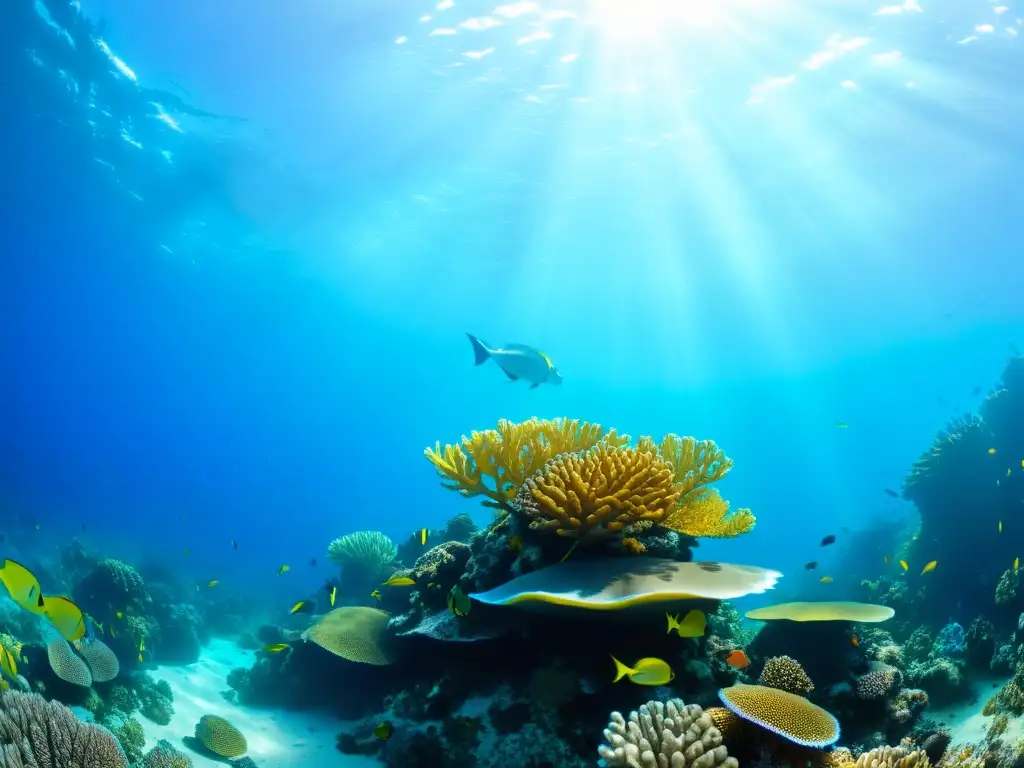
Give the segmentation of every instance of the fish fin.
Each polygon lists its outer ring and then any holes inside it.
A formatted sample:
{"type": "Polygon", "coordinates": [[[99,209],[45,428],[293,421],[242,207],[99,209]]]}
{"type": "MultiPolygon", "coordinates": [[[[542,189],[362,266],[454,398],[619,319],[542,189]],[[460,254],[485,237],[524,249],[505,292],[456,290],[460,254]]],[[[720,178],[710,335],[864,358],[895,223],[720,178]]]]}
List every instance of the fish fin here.
{"type": "Polygon", "coordinates": [[[530,389],[534,389],[538,387],[539,387],[540,384],[538,382],[534,382],[536,383],[531,384],[530,389]]]}
{"type": "Polygon", "coordinates": [[[479,366],[488,360],[491,356],[490,351],[485,344],[472,334],[466,333],[469,340],[473,347],[474,355],[475,356],[474,363],[475,366],[479,366]]]}
{"type": "Polygon", "coordinates": [[[613,683],[620,681],[624,677],[632,673],[633,671],[613,656],[611,657],[616,667],[616,677],[613,679],[613,683]]]}
{"type": "Polygon", "coordinates": [[[502,368],[503,371],[511,382],[518,381],[519,377],[502,368]]]}

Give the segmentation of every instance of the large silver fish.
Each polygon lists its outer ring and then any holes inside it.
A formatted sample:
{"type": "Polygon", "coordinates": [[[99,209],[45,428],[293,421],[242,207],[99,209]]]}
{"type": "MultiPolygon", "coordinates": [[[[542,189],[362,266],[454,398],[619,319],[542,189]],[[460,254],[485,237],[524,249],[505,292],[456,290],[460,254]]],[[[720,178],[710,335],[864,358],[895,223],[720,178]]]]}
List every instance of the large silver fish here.
{"type": "Polygon", "coordinates": [[[522,380],[529,382],[531,390],[543,383],[558,385],[562,384],[562,378],[550,358],[544,353],[532,347],[518,344],[508,344],[500,348],[491,348],[471,334],[467,334],[475,353],[475,365],[480,365],[492,358],[511,381],[522,380]]]}

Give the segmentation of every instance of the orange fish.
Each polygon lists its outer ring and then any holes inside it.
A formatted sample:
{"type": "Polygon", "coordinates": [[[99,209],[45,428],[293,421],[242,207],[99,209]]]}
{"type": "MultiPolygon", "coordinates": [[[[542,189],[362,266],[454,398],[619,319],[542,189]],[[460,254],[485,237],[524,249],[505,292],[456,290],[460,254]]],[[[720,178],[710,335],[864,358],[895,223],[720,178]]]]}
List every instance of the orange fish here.
{"type": "Polygon", "coordinates": [[[856,648],[859,647],[860,643],[858,638],[856,635],[852,635],[851,638],[851,642],[852,646],[856,648]]]}
{"type": "Polygon", "coordinates": [[[751,663],[749,657],[741,650],[733,650],[725,659],[726,663],[739,670],[742,670],[748,667],[751,663]]]}

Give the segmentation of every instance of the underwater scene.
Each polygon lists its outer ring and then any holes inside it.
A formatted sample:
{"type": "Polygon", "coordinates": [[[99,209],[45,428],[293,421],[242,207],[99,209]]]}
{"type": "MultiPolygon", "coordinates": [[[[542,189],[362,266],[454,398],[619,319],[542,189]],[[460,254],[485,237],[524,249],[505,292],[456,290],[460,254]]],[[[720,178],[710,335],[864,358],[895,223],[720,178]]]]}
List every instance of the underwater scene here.
{"type": "Polygon", "coordinates": [[[1024,251],[1017,228],[1024,201],[1024,7],[1010,0],[295,0],[3,0],[0,354],[0,768],[1024,768],[1024,251]]]}

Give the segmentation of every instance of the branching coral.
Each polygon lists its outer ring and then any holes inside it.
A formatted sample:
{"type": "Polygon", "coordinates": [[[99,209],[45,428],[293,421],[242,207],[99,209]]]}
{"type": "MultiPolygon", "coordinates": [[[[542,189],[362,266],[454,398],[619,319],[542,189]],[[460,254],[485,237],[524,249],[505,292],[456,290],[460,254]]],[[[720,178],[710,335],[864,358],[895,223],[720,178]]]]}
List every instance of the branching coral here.
{"type": "Polygon", "coordinates": [[[669,434],[656,446],[651,438],[642,438],[638,443],[638,449],[656,450],[659,456],[672,465],[674,481],[681,493],[675,509],[660,525],[671,530],[696,537],[730,538],[749,532],[755,525],[755,516],[747,509],[733,511],[717,490],[707,487],[726,476],[733,466],[732,462],[714,442],[669,434]]]}
{"type": "Polygon", "coordinates": [[[814,685],[801,664],[796,660],[788,656],[784,655],[770,658],[766,661],[759,679],[760,684],[787,691],[799,695],[805,695],[814,690],[814,685]]]}
{"type": "Polygon", "coordinates": [[[621,533],[626,527],[642,521],[660,522],[668,515],[682,492],[674,486],[672,467],[652,451],[600,444],[585,452],[556,456],[523,483],[516,497],[517,508],[531,521],[530,528],[575,538],[621,533]]]}
{"type": "Polygon", "coordinates": [[[0,768],[128,768],[128,763],[113,736],[104,728],[79,721],[70,709],[56,702],[48,702],[37,694],[6,692],[0,696],[0,768]]]}
{"type": "Polygon", "coordinates": [[[397,547],[388,536],[378,531],[357,531],[343,536],[331,542],[328,548],[328,556],[336,564],[343,567],[353,567],[378,572],[383,570],[394,561],[397,553],[397,547]]]}
{"type": "Polygon", "coordinates": [[[463,436],[459,444],[442,446],[439,441],[432,450],[429,446],[424,452],[443,479],[442,485],[467,497],[485,496],[484,506],[507,508],[525,480],[539,470],[545,463],[559,454],[584,451],[602,443],[612,447],[622,447],[629,442],[628,436],[620,436],[613,430],[606,431],[602,426],[575,419],[541,420],[534,418],[521,423],[501,419],[496,430],[474,431],[469,437],[463,436]]]}
{"type": "Polygon", "coordinates": [[[598,751],[605,764],[610,768],[682,768],[689,766],[696,768],[738,768],[737,759],[728,756],[728,750],[722,743],[722,736],[710,717],[697,705],[685,706],[681,700],[673,699],[666,703],[653,701],[630,713],[628,720],[615,711],[604,733],[607,744],[601,745],[598,751]]]}

